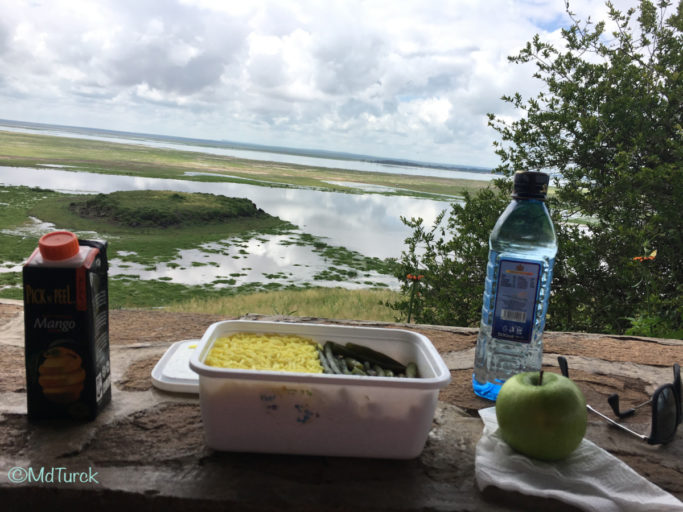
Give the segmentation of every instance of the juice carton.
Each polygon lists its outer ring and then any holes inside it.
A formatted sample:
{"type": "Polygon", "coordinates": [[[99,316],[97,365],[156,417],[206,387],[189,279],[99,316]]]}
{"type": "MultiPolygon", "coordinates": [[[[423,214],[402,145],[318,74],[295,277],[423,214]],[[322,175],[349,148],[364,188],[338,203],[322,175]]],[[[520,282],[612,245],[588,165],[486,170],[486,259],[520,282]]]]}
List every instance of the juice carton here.
{"type": "Polygon", "coordinates": [[[93,420],[100,411],[111,399],[111,386],[109,348],[108,291],[106,241],[79,240],[74,234],[66,231],[56,231],[42,236],[37,247],[23,268],[25,337],[25,351],[28,418],[33,419],[64,417],[93,420]]]}

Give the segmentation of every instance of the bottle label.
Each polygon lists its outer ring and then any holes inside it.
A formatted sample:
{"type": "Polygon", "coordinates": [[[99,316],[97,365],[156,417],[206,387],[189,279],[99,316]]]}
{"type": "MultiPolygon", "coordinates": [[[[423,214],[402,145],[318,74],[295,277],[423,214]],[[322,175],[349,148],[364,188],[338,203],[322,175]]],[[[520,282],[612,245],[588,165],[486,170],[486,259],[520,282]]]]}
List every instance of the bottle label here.
{"type": "Polygon", "coordinates": [[[499,269],[492,327],[492,336],[499,339],[528,343],[531,342],[542,264],[538,262],[519,260],[501,259],[499,263],[499,269]]]}

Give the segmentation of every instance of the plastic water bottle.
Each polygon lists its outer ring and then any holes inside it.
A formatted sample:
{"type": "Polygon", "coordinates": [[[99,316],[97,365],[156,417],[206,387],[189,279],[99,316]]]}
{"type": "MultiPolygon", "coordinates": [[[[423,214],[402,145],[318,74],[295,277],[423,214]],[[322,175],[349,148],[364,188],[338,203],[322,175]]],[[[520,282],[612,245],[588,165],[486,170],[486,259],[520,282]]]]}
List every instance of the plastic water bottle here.
{"type": "Polygon", "coordinates": [[[490,400],[496,400],[500,388],[506,379],[520,372],[540,370],[542,359],[542,337],[550,292],[552,273],[557,247],[556,235],[545,202],[549,180],[549,175],[539,172],[517,172],[514,177],[513,199],[497,221],[489,239],[489,253],[481,319],[475,354],[473,381],[473,388],[476,394],[490,400]]]}

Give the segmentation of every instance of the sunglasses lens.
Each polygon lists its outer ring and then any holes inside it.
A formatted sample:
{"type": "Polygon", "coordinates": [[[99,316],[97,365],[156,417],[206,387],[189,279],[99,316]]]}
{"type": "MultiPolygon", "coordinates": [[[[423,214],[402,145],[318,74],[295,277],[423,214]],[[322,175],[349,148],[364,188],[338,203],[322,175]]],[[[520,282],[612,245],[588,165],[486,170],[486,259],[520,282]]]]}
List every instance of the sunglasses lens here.
{"type": "Polygon", "coordinates": [[[677,398],[671,386],[667,386],[662,388],[658,394],[653,405],[657,419],[653,419],[653,429],[652,436],[662,441],[666,441],[672,438],[676,430],[677,424],[677,398]]]}

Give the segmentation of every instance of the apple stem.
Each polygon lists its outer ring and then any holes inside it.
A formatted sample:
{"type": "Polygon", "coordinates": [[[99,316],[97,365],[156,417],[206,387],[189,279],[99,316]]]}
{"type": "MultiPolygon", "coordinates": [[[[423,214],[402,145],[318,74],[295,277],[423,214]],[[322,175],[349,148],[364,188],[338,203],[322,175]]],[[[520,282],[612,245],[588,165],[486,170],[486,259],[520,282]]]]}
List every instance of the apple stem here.
{"type": "Polygon", "coordinates": [[[544,370],[540,370],[539,375],[538,385],[541,386],[543,382],[543,380],[544,370]]]}

